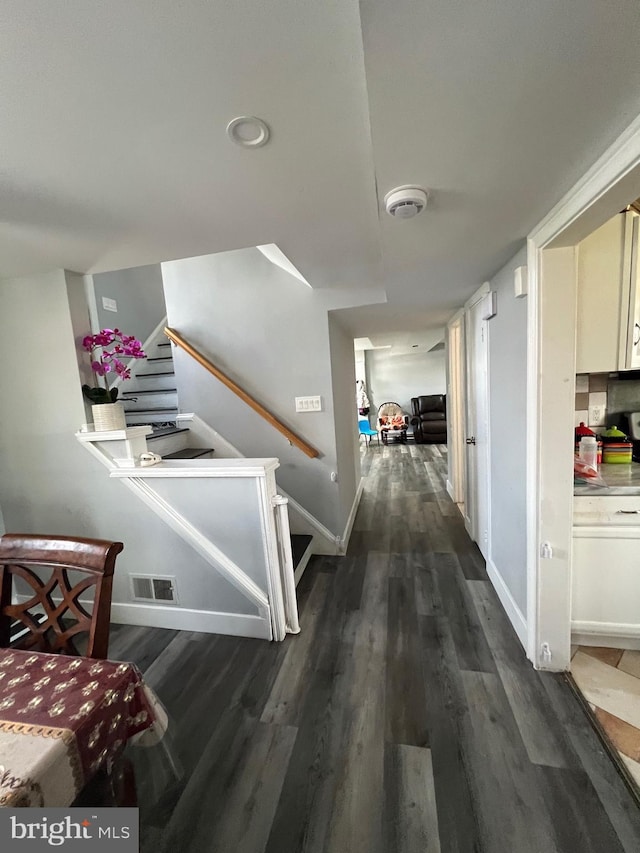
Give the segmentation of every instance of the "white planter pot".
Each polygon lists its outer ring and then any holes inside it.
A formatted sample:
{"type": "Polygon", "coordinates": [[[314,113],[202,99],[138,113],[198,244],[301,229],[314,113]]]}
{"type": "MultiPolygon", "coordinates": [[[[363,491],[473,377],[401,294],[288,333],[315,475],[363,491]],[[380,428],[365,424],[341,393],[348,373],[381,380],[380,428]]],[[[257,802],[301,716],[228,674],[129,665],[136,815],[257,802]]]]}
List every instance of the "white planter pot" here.
{"type": "Polygon", "coordinates": [[[126,428],[125,413],[121,402],[101,404],[93,404],[92,409],[94,428],[95,431],[103,431],[122,430],[126,428]]]}

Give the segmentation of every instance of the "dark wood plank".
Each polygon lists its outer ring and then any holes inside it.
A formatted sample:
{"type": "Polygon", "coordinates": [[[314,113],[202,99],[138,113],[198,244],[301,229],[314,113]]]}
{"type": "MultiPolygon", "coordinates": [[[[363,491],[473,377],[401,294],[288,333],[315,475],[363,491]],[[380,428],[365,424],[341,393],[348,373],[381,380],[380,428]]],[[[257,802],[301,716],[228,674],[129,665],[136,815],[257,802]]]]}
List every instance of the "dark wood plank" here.
{"type": "Polygon", "coordinates": [[[494,851],[517,851],[521,853],[537,853],[556,850],[555,834],[533,766],[528,760],[518,729],[497,676],[489,673],[465,671],[461,673],[468,710],[462,729],[462,746],[474,801],[479,820],[480,838],[482,849],[494,851]]]}
{"type": "Polygon", "coordinates": [[[422,658],[426,690],[426,707],[436,792],[437,811],[442,853],[480,853],[478,816],[472,798],[462,747],[460,731],[466,708],[464,693],[456,652],[446,619],[428,616],[419,619],[423,654],[422,658]]]}
{"type": "Polygon", "coordinates": [[[580,768],[579,759],[567,740],[566,734],[558,720],[538,673],[532,671],[531,664],[526,658],[524,651],[498,600],[495,592],[488,581],[468,581],[468,585],[475,603],[485,635],[495,660],[500,678],[531,762],[559,768],[580,768]]]}
{"type": "MultiPolygon", "coordinates": [[[[279,853],[284,850],[308,851],[364,849],[382,853],[380,846],[383,779],[384,721],[384,683],[380,677],[384,662],[388,559],[372,554],[367,562],[361,608],[331,622],[331,630],[317,650],[316,667],[299,721],[298,734],[265,853],[279,853]]],[[[336,609],[341,598],[337,594],[334,601],[336,609]]]]}
{"type": "Polygon", "coordinates": [[[640,811],[628,791],[624,782],[599,742],[598,738],[582,708],[562,675],[549,673],[539,673],[543,685],[550,699],[557,718],[580,761],[616,834],[626,853],[636,853],[640,848],[640,811]]]}
{"type": "Polygon", "coordinates": [[[259,724],[255,729],[252,740],[242,755],[241,762],[223,796],[224,808],[212,834],[200,831],[194,838],[194,843],[201,843],[201,849],[217,853],[254,853],[258,850],[263,850],[269,837],[283,782],[297,734],[297,728],[282,726],[270,726],[259,724]]]}
{"type": "Polygon", "coordinates": [[[463,520],[458,511],[455,516],[445,517],[444,522],[451,543],[460,563],[464,576],[468,580],[487,580],[487,575],[484,560],[478,546],[469,537],[465,529],[463,520]]]}
{"type": "Polygon", "coordinates": [[[561,853],[575,853],[578,849],[582,853],[624,853],[624,849],[611,824],[586,773],[582,771],[542,766],[536,768],[538,784],[550,816],[550,824],[553,828],[556,839],[556,849],[561,853]]]}
{"type": "Polygon", "coordinates": [[[441,853],[440,836],[438,825],[432,758],[430,750],[403,745],[387,744],[385,754],[385,811],[384,815],[386,850],[398,853],[441,853]]]}
{"type": "Polygon", "coordinates": [[[439,554],[433,558],[433,569],[437,584],[440,599],[443,605],[454,641],[461,669],[495,673],[496,668],[471,595],[468,589],[457,558],[454,554],[439,554]]]}
{"type": "Polygon", "coordinates": [[[413,578],[390,578],[388,582],[388,618],[386,664],[386,700],[385,705],[386,727],[386,740],[392,743],[424,747],[430,745],[427,730],[425,688],[422,670],[420,639],[416,609],[415,584],[413,578]]]}
{"type": "Polygon", "coordinates": [[[267,700],[262,716],[262,722],[284,725],[297,725],[303,712],[306,696],[312,685],[318,662],[315,651],[323,639],[322,620],[326,620],[330,612],[330,594],[333,589],[332,577],[326,573],[319,573],[315,581],[306,610],[300,619],[301,631],[298,636],[290,638],[286,654],[270,695],[267,700]]]}

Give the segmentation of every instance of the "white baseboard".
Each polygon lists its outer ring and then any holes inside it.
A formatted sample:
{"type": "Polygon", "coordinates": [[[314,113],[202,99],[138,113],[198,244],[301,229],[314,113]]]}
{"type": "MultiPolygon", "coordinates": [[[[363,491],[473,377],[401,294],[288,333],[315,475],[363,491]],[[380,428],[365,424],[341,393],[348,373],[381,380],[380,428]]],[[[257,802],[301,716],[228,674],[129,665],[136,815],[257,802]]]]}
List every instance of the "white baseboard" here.
{"type": "Polygon", "coordinates": [[[453,502],[456,503],[454,490],[452,485],[448,479],[447,478],[446,485],[446,489],[448,494],[453,502]]]}
{"type": "Polygon", "coordinates": [[[519,608],[505,582],[497,568],[490,558],[486,565],[488,575],[503,607],[524,649],[527,650],[527,644],[528,636],[526,619],[519,608]]]}
{"type": "Polygon", "coordinates": [[[111,609],[111,621],[118,624],[153,627],[255,638],[272,640],[270,619],[254,615],[216,612],[163,606],[152,606],[141,604],[113,603],[111,609]]]}
{"type": "Polygon", "coordinates": [[[346,523],[344,532],[340,542],[339,553],[343,555],[346,554],[353,526],[361,498],[364,486],[364,478],[361,478],[356,491],[349,516],[346,523]]]}
{"type": "Polygon", "coordinates": [[[581,621],[571,621],[571,630],[572,644],[581,645],[599,646],[637,650],[640,650],[640,624],[634,623],[616,623],[581,621]]]}

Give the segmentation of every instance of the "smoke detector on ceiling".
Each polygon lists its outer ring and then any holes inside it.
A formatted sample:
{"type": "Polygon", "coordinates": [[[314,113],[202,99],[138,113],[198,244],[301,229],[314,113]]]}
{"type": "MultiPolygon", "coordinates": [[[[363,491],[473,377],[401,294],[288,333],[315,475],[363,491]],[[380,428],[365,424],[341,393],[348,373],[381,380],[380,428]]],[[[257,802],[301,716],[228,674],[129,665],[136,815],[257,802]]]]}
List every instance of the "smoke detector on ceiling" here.
{"type": "Polygon", "coordinates": [[[386,212],[392,216],[399,219],[406,219],[414,217],[423,211],[427,204],[428,194],[424,189],[415,186],[405,185],[394,189],[385,195],[384,204],[386,212]]]}

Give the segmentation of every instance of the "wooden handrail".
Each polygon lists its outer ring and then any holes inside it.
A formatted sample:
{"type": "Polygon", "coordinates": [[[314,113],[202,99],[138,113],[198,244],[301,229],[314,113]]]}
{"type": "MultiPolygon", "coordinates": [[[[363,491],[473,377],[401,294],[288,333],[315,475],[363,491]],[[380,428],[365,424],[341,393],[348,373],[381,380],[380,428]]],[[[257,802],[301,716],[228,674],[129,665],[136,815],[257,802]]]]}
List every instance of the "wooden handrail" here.
{"type": "Polygon", "coordinates": [[[260,404],[224,373],[220,370],[175,331],[166,326],[163,333],[174,343],[185,351],[210,373],[214,376],[282,434],[289,442],[297,447],[310,458],[315,458],[319,456],[319,451],[304,441],[260,404]]]}

